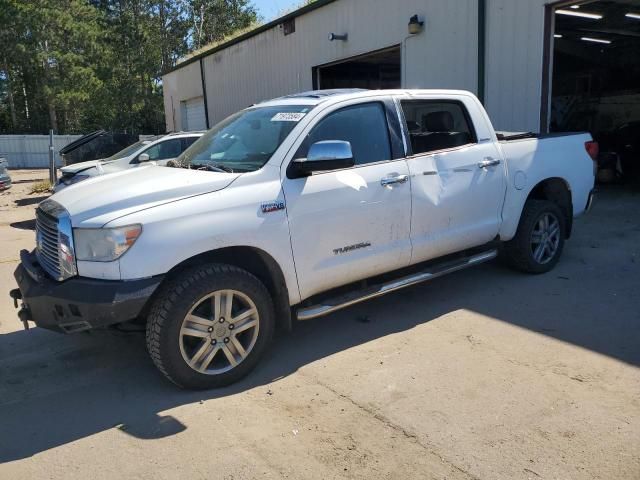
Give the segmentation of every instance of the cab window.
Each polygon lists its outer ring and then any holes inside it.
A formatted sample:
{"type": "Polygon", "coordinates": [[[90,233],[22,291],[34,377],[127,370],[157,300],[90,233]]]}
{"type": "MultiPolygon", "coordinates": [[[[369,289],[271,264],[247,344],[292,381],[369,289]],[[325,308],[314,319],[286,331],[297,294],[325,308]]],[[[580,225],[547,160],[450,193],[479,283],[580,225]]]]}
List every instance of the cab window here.
{"type": "Polygon", "coordinates": [[[149,160],[152,161],[177,158],[182,152],[182,139],[177,138],[165,141],[157,144],[151,147],[144,152],[149,155],[149,160]]]}
{"type": "Polygon", "coordinates": [[[199,137],[186,137],[182,139],[183,144],[182,147],[182,151],[183,151],[190,147],[199,137]]]}
{"type": "Polygon", "coordinates": [[[462,103],[455,101],[408,100],[401,102],[412,149],[413,155],[458,147],[476,142],[476,137],[466,110],[462,103]]]}
{"type": "Polygon", "coordinates": [[[318,141],[337,140],[350,142],[356,165],[360,165],[390,160],[392,157],[388,126],[384,107],[379,101],[346,107],[331,113],[321,120],[311,131],[296,154],[296,158],[305,158],[310,146],[318,141]]]}

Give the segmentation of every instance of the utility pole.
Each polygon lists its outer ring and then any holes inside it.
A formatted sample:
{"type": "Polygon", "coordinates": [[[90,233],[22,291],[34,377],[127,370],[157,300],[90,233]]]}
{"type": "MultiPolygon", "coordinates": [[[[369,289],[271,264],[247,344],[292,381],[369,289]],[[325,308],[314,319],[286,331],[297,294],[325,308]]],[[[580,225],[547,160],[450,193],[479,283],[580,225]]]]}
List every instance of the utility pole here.
{"type": "Polygon", "coordinates": [[[52,186],[56,183],[56,171],[54,151],[54,140],[53,142],[54,136],[53,129],[51,129],[49,133],[49,180],[52,186]]]}

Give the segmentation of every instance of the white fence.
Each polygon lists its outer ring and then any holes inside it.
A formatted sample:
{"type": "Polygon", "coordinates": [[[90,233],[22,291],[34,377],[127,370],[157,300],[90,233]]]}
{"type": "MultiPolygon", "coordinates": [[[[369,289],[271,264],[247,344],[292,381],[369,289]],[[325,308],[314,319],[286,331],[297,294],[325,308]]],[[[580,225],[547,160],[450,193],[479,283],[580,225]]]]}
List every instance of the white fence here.
{"type": "MultiPolygon", "coordinates": [[[[0,156],[4,156],[8,161],[9,168],[48,168],[49,135],[0,135],[0,156]]],[[[56,161],[56,165],[61,166],[61,160],[58,152],[64,146],[81,137],[81,135],[54,135],[54,151],[56,161]]]]}

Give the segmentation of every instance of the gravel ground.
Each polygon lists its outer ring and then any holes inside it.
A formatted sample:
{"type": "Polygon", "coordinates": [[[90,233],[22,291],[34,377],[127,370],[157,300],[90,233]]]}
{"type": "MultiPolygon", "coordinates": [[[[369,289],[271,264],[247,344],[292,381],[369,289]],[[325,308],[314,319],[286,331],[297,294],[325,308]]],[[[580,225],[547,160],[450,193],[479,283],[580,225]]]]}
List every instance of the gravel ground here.
{"type": "Polygon", "coordinates": [[[9,192],[0,193],[0,478],[14,480],[48,478],[83,479],[139,478],[244,479],[262,478],[323,479],[333,478],[518,479],[640,479],[640,196],[611,188],[601,192],[591,214],[576,221],[575,231],[556,270],[543,276],[519,275],[494,262],[381,298],[325,318],[299,324],[293,334],[278,337],[263,364],[243,382],[226,389],[196,393],[177,390],[157,373],[146,354],[142,334],[106,331],[66,336],[34,328],[23,331],[7,293],[15,284],[12,275],[21,248],[33,248],[33,209],[44,196],[27,194],[34,181],[46,177],[45,171],[11,171],[15,184],[9,192]]]}

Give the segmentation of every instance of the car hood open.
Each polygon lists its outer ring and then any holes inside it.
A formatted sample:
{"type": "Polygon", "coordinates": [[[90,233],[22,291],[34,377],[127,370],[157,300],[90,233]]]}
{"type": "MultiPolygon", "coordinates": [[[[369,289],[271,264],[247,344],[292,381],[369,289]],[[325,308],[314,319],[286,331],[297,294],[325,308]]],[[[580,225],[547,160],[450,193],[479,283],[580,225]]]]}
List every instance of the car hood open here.
{"type": "Polygon", "coordinates": [[[99,160],[94,160],[77,163],[63,167],[60,169],[63,175],[67,176],[71,176],[91,168],[95,167],[100,164],[104,160],[98,159],[99,160]]]}
{"type": "Polygon", "coordinates": [[[240,174],[193,170],[147,165],[107,175],[94,177],[70,186],[55,194],[50,198],[60,204],[70,213],[73,226],[98,228],[115,219],[138,211],[197,195],[218,191],[230,185],[240,174]]]}

